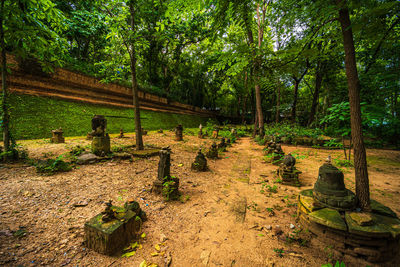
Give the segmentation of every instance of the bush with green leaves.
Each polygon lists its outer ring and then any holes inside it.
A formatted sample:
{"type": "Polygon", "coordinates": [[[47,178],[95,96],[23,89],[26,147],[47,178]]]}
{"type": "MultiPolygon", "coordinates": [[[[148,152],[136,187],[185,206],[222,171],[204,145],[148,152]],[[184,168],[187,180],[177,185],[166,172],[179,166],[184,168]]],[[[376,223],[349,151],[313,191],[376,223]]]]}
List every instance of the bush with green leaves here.
{"type": "Polygon", "coordinates": [[[341,262],[337,261],[334,266],[333,265],[329,263],[321,265],[321,267],[342,267],[346,267],[344,262],[341,262]]]}
{"type": "Polygon", "coordinates": [[[71,164],[63,160],[63,156],[62,155],[54,159],[38,160],[35,164],[37,173],[49,175],[51,175],[58,172],[65,172],[70,171],[72,168],[71,164]]]}

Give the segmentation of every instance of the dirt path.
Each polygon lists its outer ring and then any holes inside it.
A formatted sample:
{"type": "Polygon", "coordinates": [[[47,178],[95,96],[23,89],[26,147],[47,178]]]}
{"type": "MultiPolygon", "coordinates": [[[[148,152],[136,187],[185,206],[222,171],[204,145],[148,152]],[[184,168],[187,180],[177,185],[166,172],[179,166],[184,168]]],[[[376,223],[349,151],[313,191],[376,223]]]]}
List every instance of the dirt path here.
{"type": "MultiPolygon", "coordinates": [[[[165,202],[163,198],[150,192],[152,183],[156,177],[158,158],[117,161],[82,166],[70,172],[47,176],[36,175],[34,167],[20,166],[1,166],[0,172],[0,265],[13,266],[38,266],[137,266],[144,260],[164,266],[165,255],[151,256],[157,244],[161,246],[161,251],[172,257],[172,266],[320,266],[325,263],[333,261],[331,248],[327,247],[321,250],[309,245],[303,240],[296,218],[296,198],[300,190],[312,187],[317,177],[318,169],[329,153],[335,158],[340,158],[341,152],[291,146],[283,146],[284,153],[293,152],[298,160],[297,167],[302,173],[300,179],[303,187],[296,188],[275,183],[274,173],[277,167],[263,161],[262,147],[247,138],[242,138],[217,160],[208,160],[210,171],[199,173],[191,171],[190,166],[199,147],[208,148],[213,141],[186,135],[183,142],[173,141],[173,132],[161,134],[153,133],[145,137],[145,142],[159,146],[171,145],[172,150],[171,161],[171,174],[180,178],[180,190],[183,196],[181,201],[165,202]],[[105,256],[86,249],[82,244],[84,239],[83,226],[86,220],[104,210],[104,202],[112,199],[116,205],[122,205],[129,198],[136,199],[149,216],[143,227],[146,238],[139,241],[143,246],[133,257],[127,258],[105,256]],[[27,235],[21,238],[13,237],[11,233],[19,229],[26,229],[27,235]],[[87,204],[83,207],[74,207],[74,203],[83,202],[87,204]]],[[[399,152],[376,150],[370,150],[367,155],[376,161],[370,162],[371,191],[374,198],[387,205],[400,215],[400,201],[399,152]]],[[[41,140],[21,142],[28,147],[31,157],[40,158],[49,154],[56,156],[67,151],[75,144],[88,145],[88,141],[79,138],[67,139],[67,144],[48,144],[41,140]]],[[[344,168],[346,185],[354,189],[354,174],[352,168],[344,168]]],[[[121,139],[112,138],[112,146],[135,143],[131,138],[121,139]]]]}

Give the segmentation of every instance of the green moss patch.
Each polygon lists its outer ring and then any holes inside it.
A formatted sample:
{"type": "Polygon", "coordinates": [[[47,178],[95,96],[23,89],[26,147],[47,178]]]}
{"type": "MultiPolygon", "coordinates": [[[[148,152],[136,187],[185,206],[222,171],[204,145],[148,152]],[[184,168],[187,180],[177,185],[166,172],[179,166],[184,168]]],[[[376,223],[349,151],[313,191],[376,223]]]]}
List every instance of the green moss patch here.
{"type": "MultiPolygon", "coordinates": [[[[91,129],[91,120],[94,115],[104,115],[107,120],[107,131],[110,133],[119,133],[120,128],[123,128],[124,132],[134,132],[134,109],[97,105],[86,103],[63,100],[54,98],[23,95],[11,94],[9,100],[10,105],[11,125],[12,135],[17,139],[26,139],[51,138],[51,130],[61,127],[64,132],[64,136],[85,136],[91,129]]],[[[141,110],[142,127],[147,130],[170,129],[181,123],[184,128],[198,127],[201,124],[205,125],[209,118],[191,115],[187,115],[141,110]]]]}

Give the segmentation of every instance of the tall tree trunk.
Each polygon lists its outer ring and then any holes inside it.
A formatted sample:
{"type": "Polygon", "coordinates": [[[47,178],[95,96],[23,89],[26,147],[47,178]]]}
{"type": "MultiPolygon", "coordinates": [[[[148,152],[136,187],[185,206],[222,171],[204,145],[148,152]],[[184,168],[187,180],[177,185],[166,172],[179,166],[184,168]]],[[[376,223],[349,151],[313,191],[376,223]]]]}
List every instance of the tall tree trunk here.
{"type": "Polygon", "coordinates": [[[336,0],[336,4],[339,9],[339,21],[341,25],[345,55],[345,65],[348,84],[349,97],[351,116],[351,128],[352,140],[354,151],[354,162],[356,186],[356,196],[358,200],[358,204],[361,209],[367,211],[371,210],[370,203],[370,199],[369,182],[366,157],[366,152],[363,139],[361,114],[360,101],[360,83],[357,70],[354,44],[350,18],[349,15],[349,11],[346,5],[346,0],[336,0]]]}
{"type": "MultiPolygon", "coordinates": [[[[249,20],[248,12],[245,8],[242,13],[245,14],[244,19],[248,40],[248,43],[252,50],[253,60],[254,60],[253,73],[255,85],[255,92],[256,108],[258,119],[258,123],[259,133],[263,138],[264,134],[264,123],[262,109],[261,104],[260,83],[259,85],[260,78],[259,74],[260,64],[260,60],[256,53],[254,46],[255,45],[254,38],[251,28],[249,20]]],[[[262,36],[262,31],[259,26],[259,30],[258,32],[260,38],[261,34],[262,36]]],[[[259,38],[259,42],[258,45],[260,48],[261,44],[262,38],[261,39],[259,38]]]]}
{"type": "Polygon", "coordinates": [[[300,81],[294,78],[295,83],[294,86],[294,90],[293,103],[292,107],[291,116],[292,123],[295,123],[296,121],[296,111],[298,96],[298,90],[300,81]]]}
{"type": "Polygon", "coordinates": [[[242,124],[244,124],[245,120],[245,116],[247,113],[247,107],[248,91],[248,75],[247,70],[245,73],[244,82],[245,96],[243,101],[242,114],[242,124]]]}
{"type": "Polygon", "coordinates": [[[255,88],[256,100],[256,106],[258,122],[258,133],[262,139],[264,136],[264,120],[263,115],[261,102],[261,98],[260,87],[259,82],[256,82],[255,88]]]}
{"type": "Polygon", "coordinates": [[[8,102],[7,104],[8,98],[8,92],[6,78],[7,80],[7,62],[6,53],[5,40],[3,24],[4,20],[4,8],[5,0],[1,0],[0,21],[0,34],[1,58],[2,62],[1,66],[2,88],[3,95],[2,103],[3,123],[2,121],[3,135],[4,148],[7,152],[10,148],[10,134],[9,123],[8,102]]]}
{"type": "Polygon", "coordinates": [[[309,118],[307,125],[310,126],[314,120],[317,107],[319,98],[319,94],[322,83],[322,73],[320,67],[317,67],[315,78],[315,88],[313,96],[313,99],[311,108],[309,118]]]}
{"type": "MultiPolygon", "coordinates": [[[[134,116],[135,123],[136,145],[136,149],[139,150],[144,150],[141,127],[140,110],[138,92],[138,87],[136,75],[136,53],[134,43],[131,43],[131,54],[130,52],[131,68],[132,86],[133,98],[134,110],[135,118],[134,116]]],[[[134,31],[135,29],[135,17],[134,0],[130,1],[131,25],[131,30],[134,31]]]]}
{"type": "Polygon", "coordinates": [[[254,125],[253,136],[251,137],[255,138],[257,134],[258,125],[258,121],[259,117],[258,116],[257,111],[255,111],[254,121],[254,125]]]}
{"type": "Polygon", "coordinates": [[[281,84],[279,80],[277,82],[277,93],[276,106],[275,123],[279,123],[280,117],[280,99],[281,95],[280,97],[281,91],[281,84]]]}

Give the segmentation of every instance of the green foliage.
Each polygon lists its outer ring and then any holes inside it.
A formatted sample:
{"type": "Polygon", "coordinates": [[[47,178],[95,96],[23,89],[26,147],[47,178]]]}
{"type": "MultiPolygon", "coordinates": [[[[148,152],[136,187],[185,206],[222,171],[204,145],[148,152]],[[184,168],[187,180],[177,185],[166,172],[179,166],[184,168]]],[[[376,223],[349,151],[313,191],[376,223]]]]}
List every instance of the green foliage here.
{"type": "Polygon", "coordinates": [[[316,138],[318,139],[323,133],[322,129],[316,128],[309,128],[291,124],[285,123],[282,123],[278,124],[268,125],[265,130],[265,135],[268,136],[274,136],[281,139],[286,138],[291,141],[292,140],[296,137],[305,137],[316,138]]]}
{"type": "Polygon", "coordinates": [[[174,180],[175,177],[171,176],[172,179],[168,178],[170,177],[165,177],[162,189],[162,194],[167,201],[171,200],[175,200],[179,199],[179,195],[177,192],[176,183],[174,180]]]}
{"type": "Polygon", "coordinates": [[[354,167],[354,165],[353,161],[349,160],[335,159],[334,158],[335,165],[336,165],[340,167],[354,167]]]}
{"type": "Polygon", "coordinates": [[[81,155],[82,153],[86,151],[86,149],[85,148],[78,145],[78,146],[73,147],[69,152],[70,155],[73,156],[77,157],[81,155]]]}
{"type": "Polygon", "coordinates": [[[0,161],[8,162],[11,161],[24,160],[28,159],[28,151],[22,147],[20,146],[16,146],[14,143],[8,151],[2,151],[1,147],[0,150],[0,161]]]}
{"type": "Polygon", "coordinates": [[[336,261],[335,265],[333,266],[333,265],[329,263],[321,265],[321,267],[341,267],[345,267],[345,263],[344,262],[336,261]]]}
{"type": "Polygon", "coordinates": [[[51,175],[58,172],[65,172],[69,171],[73,168],[72,167],[69,163],[64,161],[62,155],[54,159],[39,160],[36,164],[35,163],[37,173],[48,175],[51,175]]]}
{"type": "Polygon", "coordinates": [[[276,248],[272,250],[281,258],[283,257],[285,252],[283,248],[277,249],[279,248],[276,248]]]}

